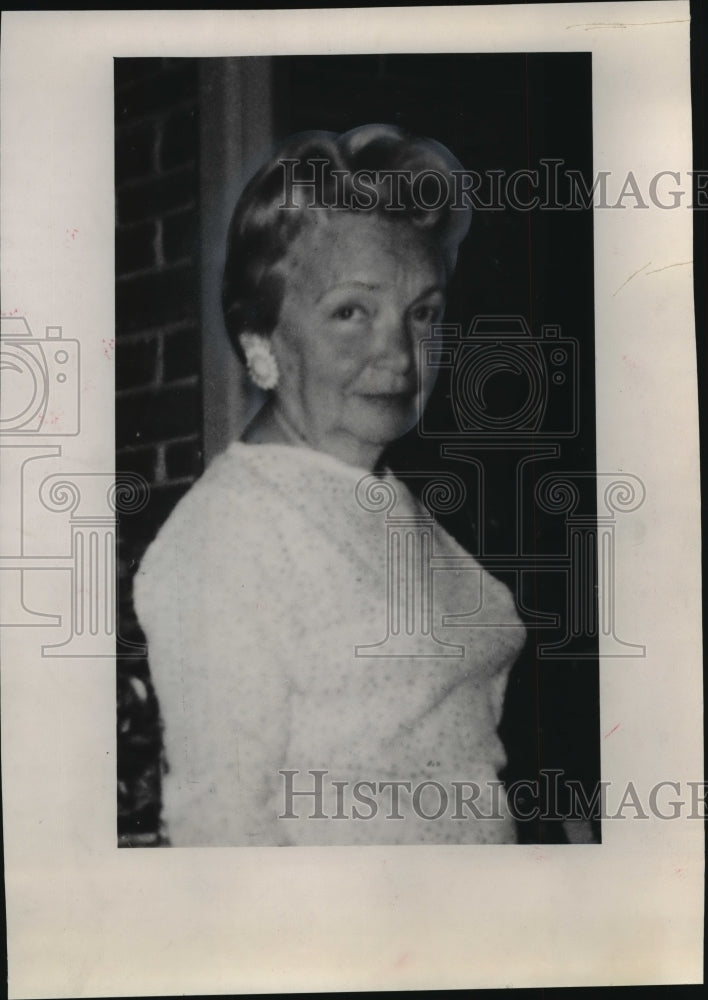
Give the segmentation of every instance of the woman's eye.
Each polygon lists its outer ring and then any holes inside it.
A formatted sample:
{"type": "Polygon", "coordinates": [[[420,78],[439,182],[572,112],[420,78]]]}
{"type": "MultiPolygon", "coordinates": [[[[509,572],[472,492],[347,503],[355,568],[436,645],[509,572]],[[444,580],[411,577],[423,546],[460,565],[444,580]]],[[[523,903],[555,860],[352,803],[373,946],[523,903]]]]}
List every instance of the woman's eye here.
{"type": "Polygon", "coordinates": [[[414,308],[412,312],[412,317],[415,322],[422,322],[433,323],[438,314],[438,307],[431,305],[422,305],[414,308]]]}
{"type": "Polygon", "coordinates": [[[360,305],[345,305],[336,309],[333,314],[333,318],[344,321],[354,319],[358,319],[364,316],[365,311],[360,305]]]}

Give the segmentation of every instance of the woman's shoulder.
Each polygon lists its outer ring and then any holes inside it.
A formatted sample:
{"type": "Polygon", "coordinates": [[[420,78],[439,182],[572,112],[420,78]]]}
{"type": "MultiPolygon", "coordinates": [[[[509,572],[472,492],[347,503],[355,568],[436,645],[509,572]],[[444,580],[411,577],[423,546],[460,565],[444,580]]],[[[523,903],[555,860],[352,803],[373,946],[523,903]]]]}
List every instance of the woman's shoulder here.
{"type": "Polygon", "coordinates": [[[211,549],[214,539],[222,538],[227,530],[232,532],[243,523],[246,494],[244,478],[238,451],[229,448],[214,460],[180,499],[158,531],[143,557],[141,568],[142,572],[154,569],[164,572],[170,559],[178,559],[182,562],[201,556],[206,549],[211,549]]]}
{"type": "Polygon", "coordinates": [[[205,554],[212,558],[237,546],[241,556],[257,538],[258,526],[268,521],[268,512],[274,501],[275,489],[287,496],[289,476],[288,465],[292,449],[285,446],[246,444],[236,440],[211,462],[202,475],[180,499],[158,532],[143,558],[143,569],[149,568],[159,559],[163,572],[168,559],[203,559],[205,554]]]}
{"type": "Polygon", "coordinates": [[[238,508],[252,501],[252,494],[261,490],[264,484],[264,474],[270,464],[262,453],[266,451],[264,447],[248,445],[235,441],[215,458],[179,501],[164,526],[171,525],[174,531],[178,525],[187,525],[193,522],[204,523],[220,513],[229,511],[233,514],[238,508]]]}

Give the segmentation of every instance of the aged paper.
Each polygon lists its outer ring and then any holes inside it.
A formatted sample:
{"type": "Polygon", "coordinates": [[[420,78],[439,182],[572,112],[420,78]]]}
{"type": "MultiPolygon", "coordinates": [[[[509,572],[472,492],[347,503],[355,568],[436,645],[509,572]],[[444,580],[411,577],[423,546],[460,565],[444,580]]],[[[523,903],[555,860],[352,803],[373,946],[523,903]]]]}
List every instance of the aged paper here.
{"type": "Polygon", "coordinates": [[[5,13],[2,44],[2,185],[3,385],[17,373],[25,379],[2,414],[2,618],[3,797],[10,996],[46,997],[699,982],[702,973],[701,664],[697,403],[691,266],[689,28],[687,2],[372,10],[264,12],[188,11],[5,13]],[[613,629],[600,635],[601,774],[609,796],[601,843],[464,847],[119,850],[116,845],[114,517],[117,505],[140,501],[114,489],[114,60],[126,57],[218,57],[334,53],[592,53],[593,173],[607,184],[594,194],[594,254],[598,510],[616,476],[634,485],[634,503],[612,525],[616,556],[612,573],[600,581],[600,601],[610,602],[621,632],[643,648],[644,656],[617,657],[613,629]]]}

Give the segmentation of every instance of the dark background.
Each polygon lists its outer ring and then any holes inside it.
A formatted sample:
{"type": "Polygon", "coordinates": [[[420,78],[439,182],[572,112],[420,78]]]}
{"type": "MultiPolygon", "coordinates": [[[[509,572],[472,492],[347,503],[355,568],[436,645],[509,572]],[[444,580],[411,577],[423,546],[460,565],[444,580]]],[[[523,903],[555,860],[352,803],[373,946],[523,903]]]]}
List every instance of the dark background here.
{"type": "MultiPolygon", "coordinates": [[[[140,472],[152,487],[148,507],[119,525],[121,636],[131,641],[142,640],[132,610],[130,581],[144,550],[178,499],[202,472],[203,437],[200,310],[200,158],[209,152],[199,147],[200,61],[189,59],[117,59],[116,64],[116,470],[140,472]]],[[[589,54],[279,57],[273,60],[275,137],[313,128],[340,131],[372,121],[393,122],[416,134],[433,136],[451,149],[466,169],[512,171],[538,168],[541,157],[556,158],[592,179],[591,67],[589,54]]],[[[475,314],[522,315],[538,339],[542,324],[556,324],[579,344],[580,434],[560,438],[557,462],[530,464],[531,481],[547,472],[595,472],[592,212],[507,210],[475,213],[470,235],[462,248],[446,319],[466,329],[475,314]]],[[[560,637],[546,629],[530,629],[526,650],[512,672],[502,729],[509,759],[507,779],[536,779],[539,769],[560,769],[592,788],[599,777],[599,700],[595,635],[587,635],[581,658],[551,661],[538,657],[537,644],[560,637]]],[[[118,657],[119,833],[123,845],[159,845],[160,733],[146,658],[118,657]]],[[[479,558],[510,551],[517,513],[515,471],[518,454],[487,439],[483,462],[493,488],[482,525],[472,505],[447,520],[446,527],[479,558]]],[[[466,461],[441,457],[439,439],[421,438],[414,431],[386,456],[393,468],[450,469],[472,484],[475,469],[466,461]]],[[[526,535],[537,555],[562,555],[566,542],[566,519],[542,514],[529,491],[518,498],[526,535]]],[[[565,625],[566,586],[562,574],[530,573],[524,576],[524,599],[529,608],[559,612],[565,625]]],[[[520,830],[521,839],[540,842],[565,839],[560,823],[532,823],[520,830]]],[[[430,405],[438,426],[456,426],[443,379],[430,405]]],[[[500,407],[521,390],[510,375],[489,383],[500,407]]],[[[583,512],[594,515],[594,483],[588,479],[582,494],[583,512]]],[[[523,441],[528,456],[543,442],[528,434],[523,441]]]]}

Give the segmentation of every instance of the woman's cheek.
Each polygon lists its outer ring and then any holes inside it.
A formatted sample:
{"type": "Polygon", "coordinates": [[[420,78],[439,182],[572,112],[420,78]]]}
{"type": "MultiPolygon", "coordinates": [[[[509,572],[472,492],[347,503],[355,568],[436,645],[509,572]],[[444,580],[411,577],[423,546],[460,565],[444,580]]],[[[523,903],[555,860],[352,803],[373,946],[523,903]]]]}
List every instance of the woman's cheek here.
{"type": "Polygon", "coordinates": [[[362,363],[361,344],[357,345],[349,337],[341,337],[335,338],[329,338],[326,349],[318,353],[317,365],[318,371],[322,379],[327,383],[343,386],[357,373],[362,363]]]}
{"type": "Polygon", "coordinates": [[[431,395],[438,377],[439,370],[437,366],[429,365],[424,365],[423,368],[418,370],[418,377],[420,389],[419,398],[421,409],[423,409],[431,395]]]}

